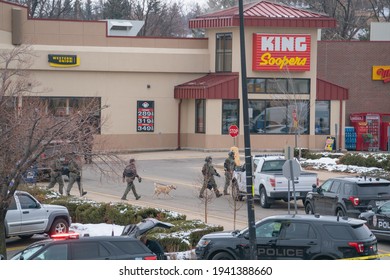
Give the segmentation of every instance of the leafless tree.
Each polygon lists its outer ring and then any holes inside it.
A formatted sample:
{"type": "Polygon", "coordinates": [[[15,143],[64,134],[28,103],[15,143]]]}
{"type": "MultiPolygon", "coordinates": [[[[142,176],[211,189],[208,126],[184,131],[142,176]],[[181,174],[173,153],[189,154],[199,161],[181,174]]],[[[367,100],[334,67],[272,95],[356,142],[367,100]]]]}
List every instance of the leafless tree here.
{"type": "Polygon", "coordinates": [[[215,193],[207,188],[205,190],[202,197],[199,195],[199,191],[201,187],[202,188],[204,181],[204,180],[203,176],[198,175],[200,176],[196,179],[195,186],[201,186],[195,188],[194,195],[195,196],[199,199],[201,204],[203,204],[204,208],[203,207],[204,222],[207,223],[208,221],[208,216],[209,206],[216,198],[215,193]]]}
{"type": "Polygon", "coordinates": [[[231,183],[231,197],[228,198],[229,204],[233,210],[233,228],[235,231],[236,227],[237,217],[237,213],[245,204],[245,202],[243,200],[243,196],[239,191],[238,183],[236,179],[234,177],[231,183]]]}
{"type": "Polygon", "coordinates": [[[64,116],[59,116],[52,113],[45,100],[39,97],[42,86],[30,78],[29,69],[34,59],[34,50],[29,46],[22,45],[0,52],[0,254],[6,256],[5,233],[5,217],[13,195],[20,185],[24,184],[24,177],[27,171],[36,165],[47,164],[55,158],[70,156],[93,157],[94,161],[93,165],[103,174],[120,176],[117,166],[124,166],[123,162],[113,153],[96,152],[90,149],[86,149],[86,139],[92,139],[97,127],[91,121],[98,111],[102,110],[93,100],[80,106],[68,115],[64,116]]]}
{"type": "Polygon", "coordinates": [[[386,22],[390,22],[390,0],[369,0],[369,2],[371,6],[373,14],[373,17],[379,22],[385,21],[386,22]]]}

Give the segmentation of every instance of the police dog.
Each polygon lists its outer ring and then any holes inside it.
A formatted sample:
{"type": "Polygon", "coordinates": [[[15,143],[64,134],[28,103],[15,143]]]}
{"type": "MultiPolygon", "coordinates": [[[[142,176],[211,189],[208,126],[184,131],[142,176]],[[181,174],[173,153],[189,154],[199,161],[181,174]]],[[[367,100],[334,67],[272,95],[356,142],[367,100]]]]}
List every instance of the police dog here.
{"type": "Polygon", "coordinates": [[[155,196],[159,197],[160,194],[164,194],[164,197],[167,196],[173,197],[170,194],[170,193],[172,190],[176,190],[176,186],[174,185],[167,185],[155,182],[154,185],[154,192],[153,197],[155,196]]]}

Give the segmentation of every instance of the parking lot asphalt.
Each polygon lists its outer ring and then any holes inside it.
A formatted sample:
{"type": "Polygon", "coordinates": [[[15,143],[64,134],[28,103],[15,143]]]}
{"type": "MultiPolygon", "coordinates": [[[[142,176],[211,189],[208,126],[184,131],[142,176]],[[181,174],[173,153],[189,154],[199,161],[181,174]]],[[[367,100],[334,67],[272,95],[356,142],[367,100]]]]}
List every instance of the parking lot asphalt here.
{"type": "MultiPolygon", "coordinates": [[[[171,151],[163,151],[147,152],[143,152],[131,154],[123,154],[119,156],[125,160],[132,158],[134,158],[137,160],[144,160],[163,159],[198,158],[204,158],[207,156],[212,156],[214,165],[217,167],[223,167],[223,161],[228,155],[227,151],[218,152],[214,152],[191,150],[175,150],[171,151]]],[[[309,171],[317,173],[320,181],[320,183],[330,178],[339,176],[343,176],[348,175],[348,173],[336,172],[332,172],[324,170],[307,170],[309,171]]],[[[244,163],[245,159],[243,154],[240,154],[241,163],[244,163]]],[[[269,154],[277,154],[275,153],[266,153],[269,154]]]]}

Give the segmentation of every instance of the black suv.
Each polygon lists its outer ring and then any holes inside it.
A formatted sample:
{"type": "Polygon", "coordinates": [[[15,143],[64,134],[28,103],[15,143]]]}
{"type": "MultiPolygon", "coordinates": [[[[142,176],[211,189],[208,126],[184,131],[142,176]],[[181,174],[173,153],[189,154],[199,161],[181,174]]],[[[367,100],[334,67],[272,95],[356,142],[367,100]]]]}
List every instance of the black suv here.
{"type": "MultiPolygon", "coordinates": [[[[368,228],[363,220],[337,217],[333,216],[307,215],[279,215],[265,218],[256,223],[256,244],[257,259],[266,260],[285,260],[289,259],[296,260],[300,259],[311,260],[328,259],[326,260],[349,258],[364,256],[375,256],[377,253],[377,242],[376,238],[368,228]]],[[[248,228],[241,231],[223,232],[212,233],[203,236],[197,245],[195,251],[198,260],[221,260],[250,259],[249,232],[248,228]]]]}
{"type": "Polygon", "coordinates": [[[60,235],[52,236],[52,239],[47,239],[36,242],[32,244],[25,249],[13,256],[10,260],[156,260],[157,256],[153,253],[138,239],[126,236],[109,236],[87,237],[78,237],[78,233],[70,233],[60,235]]]}
{"type": "Polygon", "coordinates": [[[304,205],[306,214],[311,214],[318,213],[324,215],[337,215],[358,218],[361,213],[366,211],[370,205],[372,207],[377,207],[385,201],[390,200],[390,181],[382,179],[370,177],[339,177],[326,180],[321,186],[317,188],[313,186],[313,191],[307,194],[304,205]]]}
{"type": "Polygon", "coordinates": [[[50,239],[39,241],[32,244],[25,249],[13,256],[10,260],[146,260],[167,259],[161,255],[157,255],[153,252],[138,238],[143,235],[148,233],[155,228],[171,228],[173,224],[165,222],[152,218],[147,218],[136,224],[131,224],[126,226],[120,236],[108,236],[80,237],[78,233],[72,232],[65,234],[52,235],[50,239]]]}

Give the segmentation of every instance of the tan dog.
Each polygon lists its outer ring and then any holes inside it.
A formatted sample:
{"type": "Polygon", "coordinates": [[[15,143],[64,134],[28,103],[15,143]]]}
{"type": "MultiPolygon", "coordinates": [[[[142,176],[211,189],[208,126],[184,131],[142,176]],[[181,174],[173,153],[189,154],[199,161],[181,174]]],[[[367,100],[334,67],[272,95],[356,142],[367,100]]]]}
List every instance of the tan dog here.
{"type": "Polygon", "coordinates": [[[173,197],[170,194],[170,193],[172,190],[176,190],[176,186],[174,185],[165,185],[160,183],[156,183],[155,181],[154,186],[155,187],[153,196],[155,196],[156,194],[157,198],[160,194],[164,194],[164,197],[168,195],[168,196],[173,197]]]}

